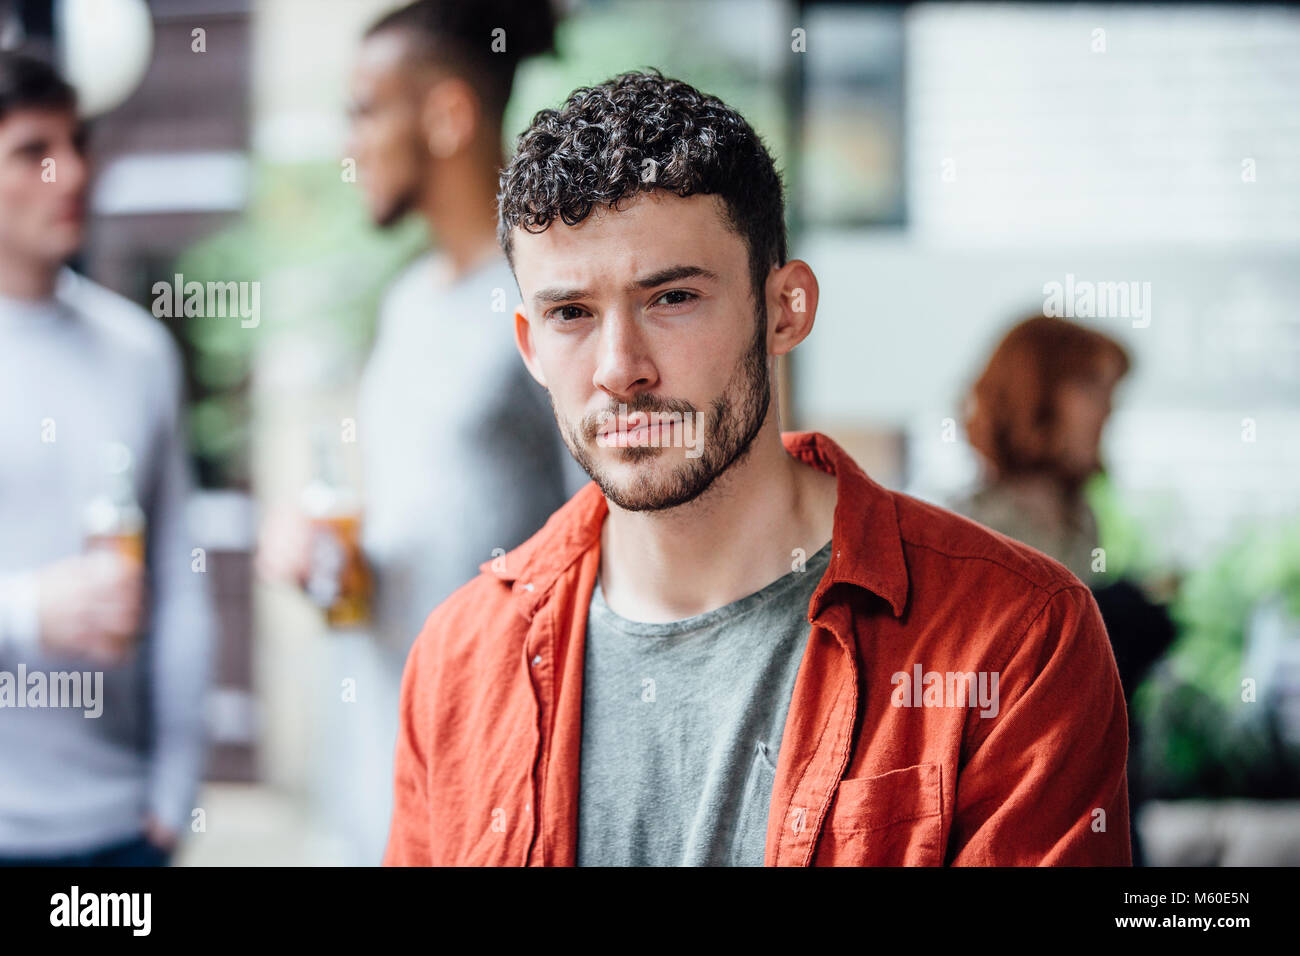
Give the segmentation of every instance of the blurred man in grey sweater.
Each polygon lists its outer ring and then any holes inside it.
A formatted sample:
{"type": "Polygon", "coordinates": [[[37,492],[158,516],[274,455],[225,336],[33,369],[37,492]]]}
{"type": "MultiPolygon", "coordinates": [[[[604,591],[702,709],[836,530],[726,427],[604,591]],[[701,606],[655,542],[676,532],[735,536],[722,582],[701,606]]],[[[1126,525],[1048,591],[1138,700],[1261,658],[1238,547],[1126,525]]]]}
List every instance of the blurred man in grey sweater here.
{"type": "Polygon", "coordinates": [[[84,238],[88,170],[73,91],[44,62],[0,51],[0,473],[0,864],[152,865],[165,863],[190,821],[204,756],[202,705],[209,677],[213,631],[210,602],[183,519],[189,481],[179,419],[182,378],[179,354],[166,330],[144,311],[62,266],[84,238]],[[87,506],[107,494],[143,519],[143,561],[117,550],[87,550],[87,506]],[[116,449],[115,475],[105,474],[105,446],[116,449]],[[80,691],[75,707],[55,687],[80,691]]]}

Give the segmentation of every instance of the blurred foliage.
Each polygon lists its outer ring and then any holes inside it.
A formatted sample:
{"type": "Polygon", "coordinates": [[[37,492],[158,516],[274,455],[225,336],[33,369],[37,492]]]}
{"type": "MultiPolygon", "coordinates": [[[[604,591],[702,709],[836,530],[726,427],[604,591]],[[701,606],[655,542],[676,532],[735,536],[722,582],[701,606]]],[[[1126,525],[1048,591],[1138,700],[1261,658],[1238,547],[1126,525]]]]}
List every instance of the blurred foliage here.
{"type": "MultiPolygon", "coordinates": [[[[1300,519],[1247,528],[1214,559],[1186,572],[1168,609],[1179,633],[1174,645],[1136,692],[1131,719],[1141,722],[1141,771],[1149,797],[1295,796],[1298,756],[1283,747],[1266,702],[1243,702],[1241,681],[1247,629],[1253,613],[1266,601],[1280,599],[1291,616],[1300,620],[1300,519]]],[[[1098,475],[1085,490],[1096,514],[1107,559],[1107,578],[1145,579],[1163,571],[1144,528],[1121,507],[1112,483],[1098,475]]]]}
{"type": "Polygon", "coordinates": [[[1103,472],[1097,472],[1084,486],[1084,495],[1096,518],[1100,541],[1105,550],[1106,570],[1102,580],[1107,582],[1125,578],[1133,579],[1146,577],[1158,571],[1158,557],[1148,543],[1152,538],[1125,508],[1109,476],[1103,472]]]}
{"type": "Polygon", "coordinates": [[[213,487],[248,487],[249,478],[248,445],[251,412],[248,390],[254,352],[280,333],[328,335],[341,348],[360,356],[368,349],[382,292],[400,268],[428,243],[423,223],[415,218],[385,233],[371,227],[353,184],[344,181],[340,164],[323,162],[307,164],[255,166],[253,194],[246,215],[235,225],[202,240],[181,253],[174,267],[187,281],[260,282],[261,321],[248,329],[234,319],[188,318],[182,329],[191,354],[195,384],[189,426],[202,485],[213,487]]]}
{"type": "Polygon", "coordinates": [[[1269,701],[1242,701],[1243,658],[1247,628],[1254,612],[1268,600],[1280,599],[1291,618],[1300,620],[1300,521],[1296,519],[1249,529],[1209,563],[1192,571],[1183,582],[1171,609],[1180,636],[1161,667],[1140,690],[1135,706],[1148,732],[1142,760],[1154,794],[1165,796],[1295,796],[1298,755],[1283,746],[1269,701]]]}

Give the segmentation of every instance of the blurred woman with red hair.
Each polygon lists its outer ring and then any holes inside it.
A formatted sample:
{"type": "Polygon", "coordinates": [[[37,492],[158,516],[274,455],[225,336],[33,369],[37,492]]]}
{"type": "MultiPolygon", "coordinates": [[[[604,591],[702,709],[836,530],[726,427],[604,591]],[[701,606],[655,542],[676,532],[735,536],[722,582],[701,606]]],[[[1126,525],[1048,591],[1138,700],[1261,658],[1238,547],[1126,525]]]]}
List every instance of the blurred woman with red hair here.
{"type": "Polygon", "coordinates": [[[1001,340],[968,398],[966,427],[970,441],[983,458],[987,474],[985,486],[955,507],[975,520],[1056,558],[1086,583],[1091,583],[1092,551],[1098,546],[1096,521],[1081,492],[1087,479],[1101,468],[1099,439],[1110,412],[1113,392],[1132,364],[1124,348],[1103,334],[1065,320],[1038,315],[1018,324],[1001,340]]]}
{"type": "MultiPolygon", "coordinates": [[[[1108,581],[1093,572],[1093,550],[1099,547],[1097,522],[1082,493],[1086,480],[1101,469],[1100,442],[1115,388],[1132,367],[1128,355],[1121,345],[1103,334],[1065,320],[1038,315],[1013,327],[998,345],[968,398],[966,426],[970,441],[983,457],[987,474],[985,486],[953,507],[971,518],[1056,558],[1091,588],[1108,631],[1130,715],[1134,691],[1175,638],[1174,627],[1165,608],[1150,601],[1137,585],[1127,580],[1108,581]]],[[[1128,770],[1131,842],[1134,866],[1145,866],[1145,850],[1137,828],[1138,812],[1145,799],[1140,762],[1130,759],[1128,770]]],[[[1139,721],[1129,719],[1130,755],[1138,753],[1142,729],[1139,721]]]]}

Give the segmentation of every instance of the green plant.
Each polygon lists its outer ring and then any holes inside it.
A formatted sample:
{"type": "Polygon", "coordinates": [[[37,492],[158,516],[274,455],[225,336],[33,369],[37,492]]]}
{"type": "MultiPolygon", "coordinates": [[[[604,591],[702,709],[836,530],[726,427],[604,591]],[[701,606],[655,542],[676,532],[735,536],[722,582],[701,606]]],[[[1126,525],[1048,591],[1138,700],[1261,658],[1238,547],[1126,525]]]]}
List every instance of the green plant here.
{"type": "Polygon", "coordinates": [[[1242,700],[1242,664],[1247,625],[1255,608],[1268,598],[1281,597],[1290,614],[1300,618],[1300,522],[1251,527],[1210,563],[1193,570],[1184,580],[1170,610],[1180,634],[1161,667],[1138,691],[1133,706],[1145,729],[1143,767],[1154,793],[1168,796],[1282,795],[1294,771],[1295,755],[1284,751],[1261,704],[1242,700]]]}

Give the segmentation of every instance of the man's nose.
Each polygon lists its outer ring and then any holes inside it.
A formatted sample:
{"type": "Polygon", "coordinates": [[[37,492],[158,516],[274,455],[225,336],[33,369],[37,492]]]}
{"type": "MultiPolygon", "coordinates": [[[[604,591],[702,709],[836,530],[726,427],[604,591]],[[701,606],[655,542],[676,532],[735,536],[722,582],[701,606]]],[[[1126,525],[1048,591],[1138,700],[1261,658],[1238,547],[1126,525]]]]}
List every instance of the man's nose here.
{"type": "Polygon", "coordinates": [[[83,190],[87,185],[90,175],[90,163],[84,154],[75,148],[69,148],[60,152],[56,159],[56,181],[65,191],[72,192],[83,190]]]}
{"type": "Polygon", "coordinates": [[[593,385],[614,397],[624,397],[652,388],[658,384],[658,372],[650,354],[643,330],[636,316],[623,309],[615,309],[605,315],[600,326],[599,358],[593,378],[593,385]]]}

